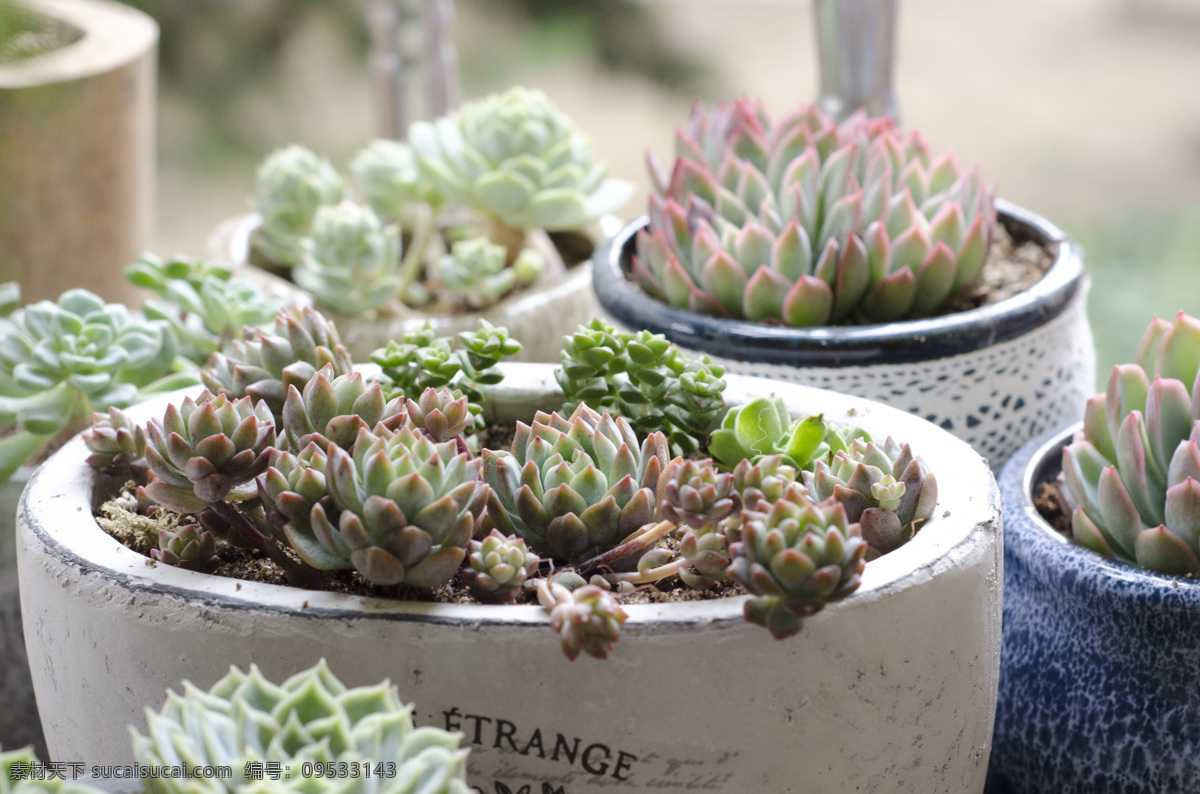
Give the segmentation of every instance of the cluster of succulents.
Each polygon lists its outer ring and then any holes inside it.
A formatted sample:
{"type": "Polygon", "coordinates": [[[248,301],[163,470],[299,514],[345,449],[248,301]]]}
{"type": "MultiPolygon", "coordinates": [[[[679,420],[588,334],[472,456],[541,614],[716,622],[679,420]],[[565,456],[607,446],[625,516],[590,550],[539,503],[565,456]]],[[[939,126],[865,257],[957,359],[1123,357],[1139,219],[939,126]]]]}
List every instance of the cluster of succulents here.
{"type": "Polygon", "coordinates": [[[674,166],[668,176],[653,157],[649,159],[656,192],[650,199],[648,228],[639,233],[633,273],[644,292],[672,306],[721,317],[808,327],[843,321],[885,322],[934,313],[952,297],[972,287],[982,269],[995,224],[994,189],[984,184],[977,168],[961,169],[952,153],[935,155],[918,133],[903,133],[888,120],[857,114],[838,125],[814,106],[806,106],[774,121],[759,101],[741,99],[707,112],[697,103],[686,127],[677,130],[674,166]]]}
{"type": "MultiPolygon", "coordinates": [[[[401,702],[397,689],[387,679],[377,685],[350,688],[341,682],[323,660],[275,685],[253,664],[247,673],[235,667],[206,691],[184,680],[181,694],[169,690],[161,710],[146,709],[146,734],[130,727],[132,754],[135,763],[145,768],[198,770],[228,767],[231,778],[215,780],[197,776],[153,775],[140,779],[146,794],[185,794],[198,791],[257,792],[261,794],[320,794],[361,790],[387,794],[468,794],[472,790],[466,781],[468,749],[459,746],[463,736],[433,727],[415,727],[412,706],[401,702]],[[344,769],[367,768],[374,774],[320,775],[306,770],[335,762],[344,769]],[[268,774],[268,764],[278,770],[268,774]]],[[[104,790],[86,783],[46,774],[30,747],[18,751],[0,752],[0,794],[100,794],[104,790]]]]}
{"type": "Polygon", "coordinates": [[[642,330],[635,333],[619,331],[600,319],[594,319],[563,340],[560,369],[556,370],[556,378],[565,395],[567,411],[582,403],[598,410],[608,410],[625,418],[641,433],[658,430],[666,434],[676,455],[696,452],[725,409],[723,369],[705,357],[688,360],[663,336],[642,330]]]}
{"type": "Polygon", "coordinates": [[[1076,543],[1111,558],[1164,573],[1190,576],[1200,574],[1200,387],[1196,384],[1200,363],[1200,321],[1181,312],[1170,322],[1156,318],[1143,337],[1135,362],[1114,367],[1105,392],[1088,400],[1083,427],[1064,450],[1059,485],[1071,515],[1072,534],[1076,543]]]}
{"type": "Polygon", "coordinates": [[[597,321],[568,338],[560,375],[571,412],[536,412],[531,423],[517,422],[509,449],[477,447],[484,390],[504,378],[499,361],[520,348],[505,330],[481,322],[478,331],[440,340],[428,326],[374,354],[381,373],[371,378],[353,370],[333,324],[311,309],[280,309],[272,327],[248,330],[201,373],[212,390],[187,398],[141,430],[114,409],[85,436],[95,469],[135,481],[139,503],[169,511],[152,555],[159,563],[205,572],[219,565],[224,543],[254,549],[276,563],[292,585],[321,588],[334,571],[347,571],[395,596],[413,590],[462,587],[482,602],[540,601],[568,656],[607,654],[624,620],[617,591],[676,579],[691,588],[741,587],[753,595],[745,615],[782,638],[799,630],[802,619],[856,588],[865,558],[898,548],[933,515],[937,480],[907,446],[814,417],[791,418],[781,402],[765,398],[726,410],[720,370],[703,361],[689,362],[659,336],[618,333],[597,321]],[[675,456],[671,441],[686,436],[688,457],[675,456]],[[707,448],[712,457],[700,457],[710,427],[717,427],[707,448]]]}
{"type": "Polygon", "coordinates": [[[398,301],[412,307],[441,311],[484,309],[518,288],[533,283],[548,267],[545,257],[526,244],[527,231],[578,229],[626,202],[633,186],[608,178],[605,165],[593,161],[588,141],[542,93],[518,89],[474,102],[439,120],[414,124],[408,137],[412,144],[375,140],[353,159],[351,167],[361,203],[351,197],[336,169],[305,147],[291,146],[272,153],[259,168],[255,204],[262,221],[251,241],[257,253],[272,265],[292,270],[292,277],[322,307],[343,314],[394,311],[398,301]]]}
{"type": "Polygon", "coordinates": [[[0,320],[0,426],[14,426],[15,431],[0,441],[0,481],[5,480],[26,460],[60,433],[82,429],[95,411],[131,406],[148,395],[196,383],[196,373],[187,371],[189,364],[177,355],[178,341],[164,322],[138,320],[121,304],[110,304],[86,290],[73,289],[63,293],[57,302],[41,301],[16,310],[0,320]]]}

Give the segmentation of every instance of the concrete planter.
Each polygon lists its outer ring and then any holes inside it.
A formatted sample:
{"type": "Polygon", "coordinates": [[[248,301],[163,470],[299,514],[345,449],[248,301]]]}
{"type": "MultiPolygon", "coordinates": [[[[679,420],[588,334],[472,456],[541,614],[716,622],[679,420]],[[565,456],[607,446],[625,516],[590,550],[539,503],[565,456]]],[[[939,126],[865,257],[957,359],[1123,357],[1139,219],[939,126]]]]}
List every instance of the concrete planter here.
{"type": "Polygon", "coordinates": [[[965,440],[987,458],[996,471],[1020,445],[1048,430],[1081,419],[1084,402],[1095,390],[1095,353],[1085,311],[1088,280],[1080,247],[1046,219],[1006,202],[997,202],[998,217],[1017,241],[1031,239],[1050,249],[1056,260],[1041,281],[1017,296],[977,309],[925,319],[873,325],[794,328],[714,318],[671,307],[644,294],[629,278],[636,232],[646,223],[645,218],[630,224],[595,253],[594,285],[601,306],[619,325],[662,333],[681,347],[713,356],[730,371],[804,383],[878,400],[926,418],[965,440]]]}
{"type": "Polygon", "coordinates": [[[995,794],[1121,791],[1135,793],[1196,791],[1200,773],[1200,584],[1114,562],[1072,544],[1047,524],[1034,507],[1031,495],[1039,484],[1054,480],[1061,468],[1061,452],[1079,425],[1029,443],[1007,464],[1000,478],[1005,534],[1003,647],[1000,692],[988,791],[995,794]]]}
{"type": "MultiPolygon", "coordinates": [[[[482,790],[583,792],[604,784],[634,791],[685,788],[754,792],[960,792],[981,790],[990,746],[999,657],[1001,549],[998,494],[986,463],[964,443],[918,418],[878,404],[791,384],[734,376],[729,379],[730,402],[774,393],[795,412],[823,412],[830,421],[849,421],[908,440],[937,474],[941,496],[936,515],[909,545],[868,565],[860,591],[809,619],[799,636],[779,643],[741,618],[743,598],[627,607],[630,618],[610,659],[566,661],[541,609],[396,602],[230,580],[151,564],[99,530],[88,510],[91,482],[82,441],[73,441],[36,474],[24,496],[19,531],[19,565],[31,666],[52,756],[118,764],[130,754],[123,728],[183,677],[208,687],[233,664],[258,663],[270,678],[290,675],[324,656],[347,685],[391,678],[415,705],[418,722],[460,729],[472,750],[471,779],[482,790]]],[[[493,391],[489,411],[495,420],[509,421],[561,403],[550,366],[510,365],[508,379],[493,391]]],[[[141,418],[162,410],[162,401],[133,410],[141,418]]]]}
{"type": "MultiPolygon", "coordinates": [[[[429,322],[441,336],[476,329],[479,317],[505,328],[524,345],[516,361],[558,363],[562,337],[597,315],[599,310],[591,286],[591,261],[574,266],[561,275],[546,275],[534,284],[479,312],[456,314],[429,314],[413,309],[382,317],[352,316],[321,310],[336,323],[344,343],[357,360],[366,361],[370,353],[409,330],[429,322]]],[[[239,276],[252,279],[266,288],[306,303],[312,303],[312,296],[289,281],[250,263],[250,238],[261,221],[256,213],[228,219],[216,229],[207,244],[207,255],[235,265],[239,276]]],[[[531,235],[531,244],[541,247],[551,261],[558,256],[550,240],[542,231],[531,235]]],[[[605,233],[614,233],[621,223],[611,216],[600,221],[605,233]]]]}
{"type": "Polygon", "coordinates": [[[56,299],[66,285],[86,288],[110,300],[132,302],[138,293],[124,279],[123,270],[144,249],[151,229],[154,179],[155,63],[158,29],[152,18],[123,4],[101,0],[17,0],[16,7],[50,19],[68,33],[66,45],[15,63],[0,63],[0,281],[19,280],[25,300],[56,299]]]}

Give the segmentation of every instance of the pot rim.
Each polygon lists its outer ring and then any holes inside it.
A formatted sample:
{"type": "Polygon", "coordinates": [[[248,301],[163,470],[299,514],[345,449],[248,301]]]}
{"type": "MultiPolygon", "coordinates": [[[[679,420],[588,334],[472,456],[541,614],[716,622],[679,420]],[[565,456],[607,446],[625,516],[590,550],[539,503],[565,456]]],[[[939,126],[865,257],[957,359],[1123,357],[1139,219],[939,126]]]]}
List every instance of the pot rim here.
{"type": "Polygon", "coordinates": [[[937,317],[860,326],[832,326],[793,328],[711,317],[672,307],[647,296],[628,277],[636,233],[649,223],[646,215],[638,218],[600,245],[593,258],[593,285],[602,308],[623,324],[663,334],[681,346],[740,361],[798,366],[841,367],[928,361],[967,353],[1013,339],[1060,316],[1085,290],[1087,279],[1082,248],[1062,230],[1038,214],[1003,200],[996,200],[998,219],[1052,251],[1055,261],[1038,282],[1020,294],[986,306],[937,317]]]}
{"type": "Polygon", "coordinates": [[[18,89],[82,79],[102,74],[135,61],[156,45],[159,37],[159,27],[151,17],[139,10],[122,4],[86,0],[18,0],[18,4],[33,14],[59,22],[73,31],[72,40],[53,50],[15,64],[0,65],[0,89],[18,89]]]}
{"type": "Polygon", "coordinates": [[[1196,598],[1200,598],[1200,581],[1163,574],[1106,558],[1095,552],[1077,545],[1055,529],[1041,516],[1033,502],[1033,493],[1036,486],[1053,478],[1061,469],[1061,451],[1084,426],[1080,421],[1031,441],[1006,464],[999,479],[1004,504],[1005,532],[1022,532],[1024,541],[1032,540],[1033,544],[1010,542],[1007,549],[1023,557],[1053,553],[1064,555],[1075,565],[1087,566],[1104,577],[1138,589],[1139,597],[1143,597],[1148,588],[1172,599],[1178,599],[1187,592],[1180,588],[1191,587],[1196,598]],[[1026,521],[1016,522],[1015,507],[1026,521]]]}
{"type": "MultiPolygon", "coordinates": [[[[544,624],[549,620],[542,608],[532,605],[469,605],[391,600],[232,579],[160,565],[129,549],[102,531],[91,516],[90,502],[94,476],[85,461],[87,452],[81,437],[75,437],[35,473],[22,497],[17,516],[38,550],[81,572],[102,577],[130,591],[164,594],[200,601],[205,607],[262,611],[331,619],[374,618],[459,626],[544,624]],[[79,532],[80,513],[86,517],[88,532],[79,532]]],[[[936,516],[906,546],[867,565],[860,590],[844,601],[832,604],[816,617],[866,605],[873,600],[917,586],[944,572],[952,572],[971,552],[982,536],[999,530],[999,492],[985,461],[967,444],[922,419],[872,401],[790,383],[734,375],[728,376],[734,397],[772,392],[794,405],[802,404],[822,410],[834,421],[859,421],[869,429],[885,428],[911,443],[938,477],[939,498],[936,516]]],[[[725,628],[742,624],[742,607],[749,595],[711,600],[623,606],[629,617],[624,632],[648,634],[671,626],[725,628]]],[[[511,404],[528,406],[559,392],[549,364],[502,364],[510,378],[491,392],[511,404]]],[[[129,409],[135,421],[160,413],[169,400],[178,400],[192,389],[173,393],[129,409]]]]}

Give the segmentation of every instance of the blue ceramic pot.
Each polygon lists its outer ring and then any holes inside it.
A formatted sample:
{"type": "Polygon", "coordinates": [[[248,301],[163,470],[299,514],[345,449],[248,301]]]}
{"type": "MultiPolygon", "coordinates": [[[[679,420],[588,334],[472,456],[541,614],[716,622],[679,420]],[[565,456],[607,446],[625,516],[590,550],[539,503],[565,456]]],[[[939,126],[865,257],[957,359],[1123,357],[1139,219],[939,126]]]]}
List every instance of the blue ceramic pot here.
{"type": "Polygon", "coordinates": [[[1071,544],[1040,517],[1030,496],[1041,483],[1053,481],[1061,469],[1061,451],[1079,426],[1026,444],[1004,467],[1000,480],[1005,531],[1003,630],[1000,689],[987,792],[991,794],[1010,792],[1141,792],[1157,794],[1200,791],[1200,583],[1122,565],[1071,544]]]}

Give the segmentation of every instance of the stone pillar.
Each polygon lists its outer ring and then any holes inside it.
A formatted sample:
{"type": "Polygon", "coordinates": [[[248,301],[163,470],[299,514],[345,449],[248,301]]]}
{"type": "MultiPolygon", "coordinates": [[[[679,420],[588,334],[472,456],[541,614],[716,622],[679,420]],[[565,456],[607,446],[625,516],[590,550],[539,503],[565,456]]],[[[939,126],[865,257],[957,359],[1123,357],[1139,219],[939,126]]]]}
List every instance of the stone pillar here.
{"type": "Polygon", "coordinates": [[[18,0],[0,4],[0,12],[25,11],[50,19],[66,44],[23,60],[0,63],[0,281],[19,280],[25,302],[55,298],[68,287],[85,287],[110,300],[136,301],[136,291],[124,281],[123,270],[146,247],[151,232],[155,149],[155,87],[158,26],[149,16],[127,6],[106,0],[18,0]]]}

